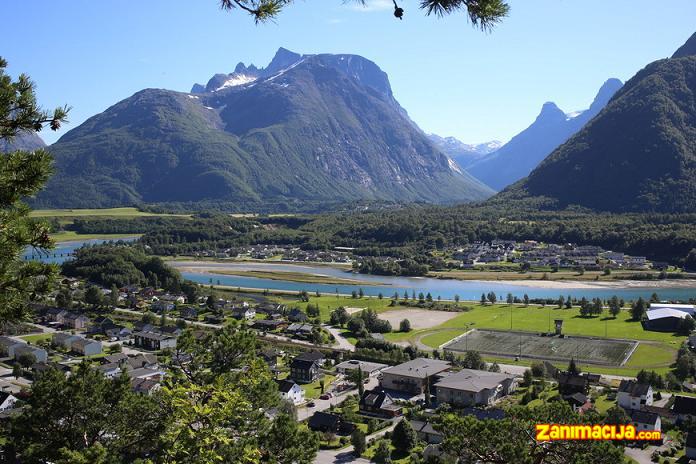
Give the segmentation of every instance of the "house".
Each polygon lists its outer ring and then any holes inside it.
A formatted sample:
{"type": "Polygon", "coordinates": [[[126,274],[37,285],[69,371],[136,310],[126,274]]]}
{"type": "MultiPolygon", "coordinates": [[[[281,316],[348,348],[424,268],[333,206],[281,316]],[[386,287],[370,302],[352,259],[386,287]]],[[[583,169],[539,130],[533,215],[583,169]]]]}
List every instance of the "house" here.
{"type": "Polygon", "coordinates": [[[71,366],[53,362],[50,363],[46,362],[36,362],[30,367],[35,377],[33,378],[35,379],[44,373],[54,369],[57,370],[65,375],[69,375],[71,372],[71,366]]]}
{"type": "Polygon", "coordinates": [[[175,348],[176,346],[177,337],[175,336],[152,332],[136,332],[134,335],[134,340],[135,346],[149,350],[156,351],[168,348],[175,348]]]}
{"type": "Polygon", "coordinates": [[[256,316],[256,312],[254,308],[247,307],[241,306],[243,307],[236,307],[232,309],[232,317],[239,320],[253,320],[256,316]]]}
{"type": "Polygon", "coordinates": [[[72,351],[79,354],[83,356],[92,356],[97,355],[102,353],[102,346],[101,342],[93,340],[83,338],[79,338],[72,342],[72,351]]]}
{"type": "Polygon", "coordinates": [[[54,347],[60,347],[68,351],[72,349],[72,343],[81,337],[71,334],[67,333],[56,332],[52,334],[51,342],[54,347]]]}
{"type": "Polygon", "coordinates": [[[676,417],[676,422],[679,423],[689,418],[696,418],[696,397],[690,397],[678,395],[674,395],[674,402],[672,406],[672,412],[676,417]]]}
{"type": "Polygon", "coordinates": [[[301,353],[294,358],[307,361],[312,361],[317,362],[322,367],[325,363],[326,359],[325,354],[320,351],[316,350],[312,350],[301,353]]]}
{"type": "Polygon", "coordinates": [[[570,404],[574,411],[581,413],[591,408],[592,404],[586,394],[577,392],[571,394],[563,395],[563,399],[569,404],[570,404]]]}
{"type": "Polygon", "coordinates": [[[15,396],[8,392],[4,391],[0,391],[0,412],[4,412],[13,409],[17,400],[15,396]]]}
{"type": "Polygon", "coordinates": [[[14,347],[14,359],[19,360],[22,356],[27,355],[33,355],[34,359],[34,362],[48,362],[48,356],[47,351],[43,349],[33,345],[23,344],[14,347]]]}
{"type": "Polygon", "coordinates": [[[149,323],[147,323],[140,321],[136,321],[133,325],[135,333],[136,332],[152,332],[156,330],[155,326],[149,323]]]}
{"type": "Polygon", "coordinates": [[[665,332],[674,332],[678,330],[681,320],[690,315],[686,312],[678,309],[670,308],[659,308],[647,311],[643,325],[646,330],[665,332]]]}
{"type": "Polygon", "coordinates": [[[310,383],[318,379],[319,375],[320,366],[317,361],[299,359],[295,358],[290,365],[290,378],[299,383],[310,383]]]}
{"type": "Polygon", "coordinates": [[[441,443],[444,439],[444,435],[440,432],[434,429],[431,423],[415,420],[411,420],[410,424],[412,428],[416,433],[419,440],[423,441],[429,444],[437,444],[441,443]]]}
{"type": "Polygon", "coordinates": [[[63,320],[62,325],[72,329],[84,329],[90,321],[86,316],[77,314],[71,312],[67,312],[67,313],[63,315],[63,320]]]}
{"type": "Polygon", "coordinates": [[[296,405],[303,403],[305,399],[305,393],[303,389],[296,383],[291,380],[276,380],[278,387],[279,393],[282,398],[291,402],[296,405]]]}
{"type": "Polygon", "coordinates": [[[159,362],[158,357],[154,355],[149,353],[141,353],[134,356],[127,357],[126,361],[131,368],[135,369],[142,368],[146,368],[155,369],[159,368],[159,362]]]}
{"type": "Polygon", "coordinates": [[[272,348],[265,350],[259,352],[259,357],[264,360],[269,367],[274,368],[277,366],[278,358],[278,351],[272,348]]]}
{"type": "Polygon", "coordinates": [[[379,363],[355,360],[348,360],[336,365],[336,370],[339,374],[343,374],[345,375],[353,371],[361,369],[365,378],[378,375],[380,371],[388,367],[388,365],[379,363]]]}
{"type": "Polygon", "coordinates": [[[685,456],[689,459],[693,460],[696,459],[696,432],[689,432],[686,437],[685,444],[685,456]]]}
{"type": "Polygon", "coordinates": [[[415,394],[423,393],[427,381],[431,383],[435,376],[451,368],[450,363],[445,361],[426,358],[418,358],[407,362],[382,370],[382,378],[379,383],[383,388],[394,390],[403,391],[415,394]]]}
{"type": "Polygon", "coordinates": [[[637,432],[646,431],[661,431],[661,418],[659,414],[652,412],[637,410],[632,410],[630,414],[631,421],[637,432]]]}
{"type": "Polygon", "coordinates": [[[434,385],[435,394],[439,403],[446,403],[458,406],[476,406],[493,404],[498,399],[511,393],[516,387],[515,377],[511,375],[471,369],[462,369],[461,371],[442,376],[434,385]]]}
{"type": "Polygon", "coordinates": [[[155,312],[160,313],[173,311],[176,307],[174,303],[162,300],[156,300],[151,305],[151,309],[155,312]]]}
{"type": "Polygon", "coordinates": [[[45,317],[46,321],[56,323],[63,326],[64,320],[64,315],[68,313],[66,310],[58,308],[50,308],[45,312],[45,317]]]}
{"type": "Polygon", "coordinates": [[[559,392],[563,395],[570,395],[577,393],[587,394],[590,386],[588,377],[579,374],[575,374],[567,372],[562,372],[558,374],[558,384],[559,392]]]}
{"type": "Polygon", "coordinates": [[[122,353],[115,353],[106,356],[102,358],[102,362],[105,364],[115,363],[117,364],[121,364],[127,362],[129,358],[126,354],[122,353]]]}
{"type": "Polygon", "coordinates": [[[131,369],[126,371],[131,380],[138,379],[154,379],[158,380],[165,376],[166,372],[160,369],[139,368],[137,369],[131,369]]]}
{"type": "Polygon", "coordinates": [[[383,390],[378,388],[364,392],[360,399],[359,406],[361,413],[371,415],[375,415],[392,418],[401,415],[403,411],[403,407],[395,403],[393,397],[383,390]]]}
{"type": "Polygon", "coordinates": [[[311,335],[314,329],[314,326],[310,324],[300,323],[293,323],[285,329],[286,334],[287,333],[293,334],[298,336],[305,335],[311,335]]]}
{"type": "Polygon", "coordinates": [[[129,339],[132,335],[132,331],[128,328],[123,326],[117,325],[107,328],[103,333],[108,337],[110,341],[118,341],[125,340],[129,339]]]}
{"type": "Polygon", "coordinates": [[[97,366],[96,369],[102,373],[106,377],[110,379],[114,378],[120,375],[123,370],[127,370],[129,368],[127,364],[112,362],[113,363],[108,363],[97,366]]]}
{"type": "Polygon", "coordinates": [[[15,348],[18,346],[25,344],[26,343],[4,336],[0,336],[0,351],[2,355],[11,358],[15,358],[15,348]]]}
{"type": "Polygon", "coordinates": [[[648,384],[643,384],[639,383],[635,380],[621,380],[617,394],[617,402],[620,407],[629,410],[639,410],[643,408],[643,406],[650,406],[653,402],[653,392],[652,387],[648,384]]]}
{"type": "Polygon", "coordinates": [[[307,322],[309,318],[306,313],[302,312],[299,308],[293,308],[288,314],[288,320],[292,322],[307,322]]]}
{"type": "Polygon", "coordinates": [[[272,331],[287,327],[288,325],[287,321],[273,320],[257,320],[253,323],[252,327],[257,330],[262,331],[272,331]]]}
{"type": "Polygon", "coordinates": [[[322,432],[329,432],[342,435],[347,435],[353,432],[355,425],[349,422],[344,421],[340,415],[325,412],[317,411],[310,418],[308,422],[308,427],[312,430],[322,432]]]}
{"type": "Polygon", "coordinates": [[[195,308],[189,307],[185,307],[180,309],[180,316],[185,319],[192,320],[197,320],[198,318],[198,312],[195,308]]]}
{"type": "Polygon", "coordinates": [[[137,393],[149,396],[161,388],[160,382],[156,380],[144,378],[136,378],[131,380],[131,387],[134,392],[137,393]]]}

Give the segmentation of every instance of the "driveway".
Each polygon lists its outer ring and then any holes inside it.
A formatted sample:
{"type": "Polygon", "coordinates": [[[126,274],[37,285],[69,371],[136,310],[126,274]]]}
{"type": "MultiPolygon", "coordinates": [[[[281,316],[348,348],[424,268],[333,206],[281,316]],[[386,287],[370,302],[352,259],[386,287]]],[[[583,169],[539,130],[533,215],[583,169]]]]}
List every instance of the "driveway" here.
{"type": "MultiPolygon", "coordinates": [[[[305,406],[299,407],[297,410],[298,421],[302,421],[306,420],[310,417],[317,411],[324,411],[330,409],[331,405],[337,406],[350,396],[358,393],[358,389],[352,389],[336,394],[332,391],[328,390],[334,394],[334,396],[328,400],[314,399],[315,407],[310,408],[305,406]]],[[[367,385],[365,383],[365,390],[369,390],[378,386],[378,379],[371,377],[367,385]]]]}
{"type": "MultiPolygon", "coordinates": [[[[369,463],[369,460],[362,458],[355,457],[353,454],[353,448],[351,444],[347,447],[339,450],[320,450],[317,455],[314,461],[314,464],[325,464],[348,463],[369,463]]],[[[383,436],[388,432],[392,431],[398,422],[397,420],[391,425],[384,429],[366,437],[366,442],[383,436]]]]}
{"type": "Polygon", "coordinates": [[[337,328],[327,325],[322,326],[327,330],[333,335],[336,340],[338,346],[337,347],[344,350],[349,351],[355,351],[355,346],[352,344],[344,337],[341,334],[342,329],[337,328]]]}

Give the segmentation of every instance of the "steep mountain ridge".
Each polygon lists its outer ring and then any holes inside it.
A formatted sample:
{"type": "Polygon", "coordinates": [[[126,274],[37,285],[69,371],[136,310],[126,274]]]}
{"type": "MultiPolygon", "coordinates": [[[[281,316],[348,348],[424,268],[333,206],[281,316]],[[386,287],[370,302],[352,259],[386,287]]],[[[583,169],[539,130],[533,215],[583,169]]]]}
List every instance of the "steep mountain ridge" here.
{"type": "Polygon", "coordinates": [[[471,164],[467,168],[471,174],[495,190],[500,190],[526,176],[545,158],[556,148],[578,131],[590,120],[599,113],[615,93],[623,84],[617,79],[609,79],[600,88],[589,109],[573,114],[566,114],[553,102],[545,103],[535,121],[527,128],[514,137],[506,144],[496,151],[471,164]]]}
{"type": "Polygon", "coordinates": [[[205,90],[189,93],[155,89],[145,89],[111,107],[64,135],[51,149],[56,159],[57,174],[50,182],[46,191],[37,198],[37,204],[66,207],[95,207],[142,203],[219,201],[236,203],[241,209],[252,209],[260,204],[291,205],[299,201],[316,203],[364,200],[443,203],[482,200],[493,192],[469,175],[438,150],[409,118],[394,98],[387,75],[373,62],[355,55],[298,55],[281,48],[266,69],[238,64],[234,73],[210,79],[205,90]],[[240,74],[250,77],[247,82],[240,82],[240,74]]]}

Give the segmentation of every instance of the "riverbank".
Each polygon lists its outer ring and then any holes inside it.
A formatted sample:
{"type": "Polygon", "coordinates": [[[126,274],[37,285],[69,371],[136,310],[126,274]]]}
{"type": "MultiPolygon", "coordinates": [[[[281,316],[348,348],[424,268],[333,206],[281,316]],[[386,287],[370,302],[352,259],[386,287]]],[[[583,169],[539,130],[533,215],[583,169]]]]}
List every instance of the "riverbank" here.
{"type": "MultiPolygon", "coordinates": [[[[358,280],[347,278],[340,278],[317,274],[311,274],[299,272],[273,271],[247,270],[221,270],[214,268],[191,268],[181,267],[180,270],[184,272],[195,272],[199,271],[208,272],[218,275],[230,275],[244,277],[251,277],[281,281],[337,285],[370,285],[374,283],[358,280]]],[[[390,285],[385,283],[379,283],[382,285],[390,285]]]]}

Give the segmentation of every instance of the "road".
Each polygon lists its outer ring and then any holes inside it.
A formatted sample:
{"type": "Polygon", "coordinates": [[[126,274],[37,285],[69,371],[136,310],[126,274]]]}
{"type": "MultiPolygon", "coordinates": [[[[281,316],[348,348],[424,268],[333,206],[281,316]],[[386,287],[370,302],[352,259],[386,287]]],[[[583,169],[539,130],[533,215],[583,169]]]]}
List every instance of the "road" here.
{"type": "MultiPolygon", "coordinates": [[[[324,411],[330,409],[331,405],[337,405],[341,403],[350,396],[358,393],[357,389],[345,391],[339,394],[334,394],[334,396],[328,400],[314,399],[315,407],[311,408],[304,406],[298,408],[297,413],[298,421],[304,421],[313,415],[317,411],[324,411]]],[[[365,384],[365,390],[369,390],[378,387],[378,380],[372,376],[369,380],[368,384],[365,384]]]]}
{"type": "Polygon", "coordinates": [[[327,325],[322,326],[327,330],[333,335],[337,342],[339,348],[348,351],[355,351],[355,346],[349,342],[346,338],[341,335],[341,330],[331,326],[327,325]]]}
{"type": "MultiPolygon", "coordinates": [[[[317,455],[314,461],[314,464],[325,464],[348,463],[369,463],[369,460],[362,458],[358,458],[353,455],[353,447],[351,445],[345,448],[337,450],[320,450],[317,455]]],[[[366,437],[367,442],[376,438],[382,437],[385,434],[393,430],[397,422],[395,421],[392,425],[384,429],[366,437]]]]}

